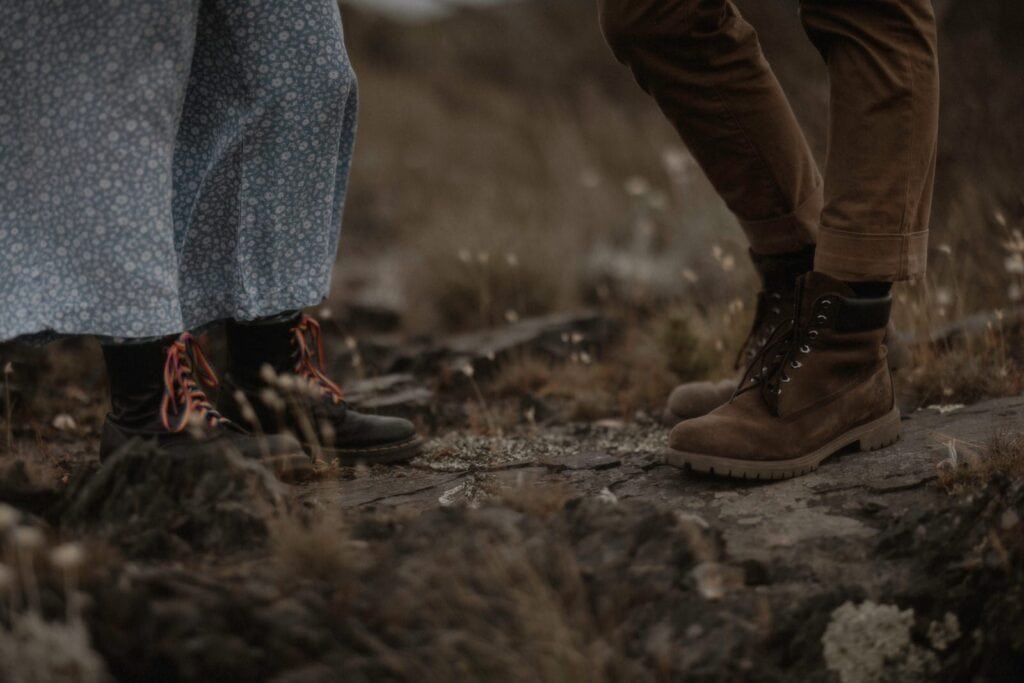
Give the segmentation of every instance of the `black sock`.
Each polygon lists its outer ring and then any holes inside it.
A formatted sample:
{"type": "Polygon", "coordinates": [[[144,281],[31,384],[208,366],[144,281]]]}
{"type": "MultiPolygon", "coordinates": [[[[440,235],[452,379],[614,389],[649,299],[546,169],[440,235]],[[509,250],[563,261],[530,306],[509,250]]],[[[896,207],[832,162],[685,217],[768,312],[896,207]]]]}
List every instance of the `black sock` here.
{"type": "Polygon", "coordinates": [[[796,280],[814,268],[815,245],[810,245],[800,250],[776,254],[760,254],[750,251],[750,257],[761,277],[764,289],[769,291],[790,290],[794,288],[796,280]]]}
{"type": "Polygon", "coordinates": [[[854,292],[858,298],[882,298],[891,294],[892,282],[872,281],[867,281],[865,282],[848,282],[846,283],[854,292]]]}
{"type": "Polygon", "coordinates": [[[287,311],[280,314],[251,321],[229,321],[226,326],[226,336],[230,361],[229,370],[233,380],[244,385],[258,385],[261,381],[261,369],[264,364],[268,364],[277,372],[289,371],[294,363],[294,347],[292,329],[301,321],[301,311],[287,311]]]}

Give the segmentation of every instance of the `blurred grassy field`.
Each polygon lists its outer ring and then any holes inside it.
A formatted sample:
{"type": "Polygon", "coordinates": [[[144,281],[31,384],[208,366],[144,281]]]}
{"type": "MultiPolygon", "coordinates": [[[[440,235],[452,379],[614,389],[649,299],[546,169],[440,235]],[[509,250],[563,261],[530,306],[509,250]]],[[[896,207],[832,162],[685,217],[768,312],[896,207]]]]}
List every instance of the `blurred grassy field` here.
{"type": "MultiPolygon", "coordinates": [[[[412,331],[475,327],[522,315],[601,301],[656,308],[697,305],[704,311],[749,298],[750,275],[741,233],[652,102],[634,85],[627,71],[613,60],[599,33],[594,0],[526,0],[496,7],[457,10],[443,18],[409,24],[343,4],[350,52],[360,79],[362,106],[360,135],[341,258],[389,254],[412,331]]],[[[930,284],[909,296],[920,304],[927,291],[940,293],[931,315],[951,317],[970,311],[1013,305],[1021,296],[1020,256],[1012,235],[1024,226],[1020,159],[1024,158],[1024,90],[1018,86],[1024,54],[1019,38],[1024,9],[1012,0],[939,0],[943,78],[942,139],[934,216],[930,284]]],[[[760,3],[738,2],[755,27],[820,159],[824,156],[827,90],[825,67],[802,33],[794,2],[760,3]]]]}

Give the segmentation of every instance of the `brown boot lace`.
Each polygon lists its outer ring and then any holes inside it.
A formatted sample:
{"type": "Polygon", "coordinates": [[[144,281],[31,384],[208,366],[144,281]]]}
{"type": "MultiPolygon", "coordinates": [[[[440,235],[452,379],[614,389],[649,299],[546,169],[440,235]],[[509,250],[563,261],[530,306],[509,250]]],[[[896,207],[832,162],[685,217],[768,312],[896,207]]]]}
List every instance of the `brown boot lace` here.
{"type": "Polygon", "coordinates": [[[320,326],[316,320],[309,316],[304,314],[297,325],[292,328],[293,342],[296,346],[298,351],[298,357],[294,369],[296,375],[305,379],[320,390],[322,394],[336,404],[341,404],[344,400],[343,392],[339,386],[327,377],[323,370],[325,355],[320,326]]]}
{"type": "Polygon", "coordinates": [[[202,386],[213,388],[219,386],[219,381],[199,344],[190,333],[184,333],[168,347],[164,371],[164,392],[160,410],[161,421],[165,429],[173,433],[183,433],[195,416],[205,420],[210,427],[216,427],[227,420],[214,407],[202,386]],[[172,415],[178,419],[172,424],[172,415]]]}
{"type": "MultiPolygon", "coordinates": [[[[773,331],[759,351],[750,362],[731,400],[739,395],[756,387],[760,389],[762,398],[771,410],[773,415],[778,416],[778,402],[783,390],[783,385],[792,381],[792,373],[804,366],[800,358],[810,354],[813,350],[812,345],[819,335],[819,331],[809,324],[794,316],[786,320],[773,331]]],[[[814,321],[820,324],[828,323],[828,313],[822,312],[815,316],[814,321]]],[[[822,305],[831,305],[830,301],[825,299],[822,305]]]]}

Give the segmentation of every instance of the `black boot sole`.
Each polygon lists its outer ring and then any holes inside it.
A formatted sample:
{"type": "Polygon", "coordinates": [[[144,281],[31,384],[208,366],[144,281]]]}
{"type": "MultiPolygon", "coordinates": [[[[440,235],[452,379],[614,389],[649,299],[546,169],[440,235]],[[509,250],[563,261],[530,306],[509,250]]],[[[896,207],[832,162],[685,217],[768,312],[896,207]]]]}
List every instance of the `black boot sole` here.
{"type": "MultiPolygon", "coordinates": [[[[370,464],[391,464],[403,462],[410,460],[422,452],[424,441],[421,437],[415,436],[404,441],[379,446],[356,448],[329,448],[321,447],[320,451],[326,459],[336,459],[343,465],[370,464]]],[[[310,448],[309,444],[305,444],[306,448],[310,448]]]]}

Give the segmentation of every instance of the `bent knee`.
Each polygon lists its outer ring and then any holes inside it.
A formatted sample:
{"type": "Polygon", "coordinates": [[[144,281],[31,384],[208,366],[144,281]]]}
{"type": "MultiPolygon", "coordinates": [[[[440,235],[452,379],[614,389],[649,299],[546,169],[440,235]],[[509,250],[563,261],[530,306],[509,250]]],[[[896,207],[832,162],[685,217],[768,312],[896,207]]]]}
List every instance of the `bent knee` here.
{"type": "Polygon", "coordinates": [[[731,13],[728,0],[598,0],[600,26],[606,40],[618,58],[625,61],[633,47],[655,39],[668,38],[674,41],[685,42],[699,35],[715,32],[731,13]]]}

